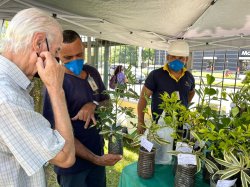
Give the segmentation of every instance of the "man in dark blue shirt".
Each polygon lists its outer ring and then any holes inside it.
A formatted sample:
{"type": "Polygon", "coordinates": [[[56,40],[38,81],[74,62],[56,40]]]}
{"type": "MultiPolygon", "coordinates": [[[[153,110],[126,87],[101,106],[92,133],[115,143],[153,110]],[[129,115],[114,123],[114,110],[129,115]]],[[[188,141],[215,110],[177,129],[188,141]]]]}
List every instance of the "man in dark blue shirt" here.
{"type": "Polygon", "coordinates": [[[188,106],[192,99],[195,93],[194,89],[195,85],[195,80],[191,73],[184,67],[188,60],[189,52],[189,46],[185,41],[181,40],[176,41],[171,43],[168,52],[167,59],[168,63],[164,65],[164,67],[154,70],[149,74],[142,89],[140,97],[137,108],[138,112],[138,124],[137,129],[140,134],[144,133],[145,129],[144,128],[144,109],[146,106],[146,102],[145,95],[149,97],[152,96],[151,111],[153,115],[153,119],[156,119],[154,113],[161,115],[163,111],[159,109],[158,105],[162,102],[160,98],[160,94],[166,92],[171,95],[174,92],[176,92],[183,105],[188,106]]]}
{"type": "MultiPolygon", "coordinates": [[[[67,103],[67,105],[73,128],[75,138],[76,158],[75,164],[69,168],[65,168],[55,167],[55,171],[57,174],[58,182],[62,187],[106,187],[105,166],[112,166],[122,158],[121,155],[103,154],[103,147],[104,141],[97,128],[95,127],[87,128],[91,123],[96,124],[96,121],[94,113],[97,105],[104,105],[109,99],[108,95],[102,94],[105,88],[100,75],[94,67],[84,64],[84,48],[80,36],[75,31],[69,30],[65,30],[63,33],[63,43],[59,55],[61,61],[65,67],[65,76],[63,86],[67,103]]],[[[46,93],[44,104],[44,115],[53,125],[54,119],[51,109],[50,100],[46,93]]]]}

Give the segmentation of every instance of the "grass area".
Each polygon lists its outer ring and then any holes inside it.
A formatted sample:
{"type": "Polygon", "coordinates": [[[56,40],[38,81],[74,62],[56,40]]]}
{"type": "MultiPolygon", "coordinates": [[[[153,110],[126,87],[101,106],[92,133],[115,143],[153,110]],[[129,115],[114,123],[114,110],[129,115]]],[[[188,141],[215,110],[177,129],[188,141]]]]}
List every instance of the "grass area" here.
{"type": "MultiPolygon", "coordinates": [[[[114,166],[107,166],[106,169],[107,187],[117,187],[119,182],[120,175],[124,167],[138,160],[138,149],[129,147],[129,143],[125,141],[124,144],[124,148],[123,159],[120,161],[114,166]]],[[[45,169],[46,176],[47,180],[47,186],[50,187],[59,187],[56,180],[56,176],[53,170],[53,166],[52,165],[48,165],[45,169]]],[[[108,143],[109,142],[105,141],[105,145],[104,150],[106,154],[107,152],[107,148],[108,143]]]]}
{"type": "MultiPolygon", "coordinates": [[[[125,142],[124,147],[123,159],[120,161],[114,166],[108,166],[106,167],[107,187],[117,187],[119,182],[120,175],[122,171],[123,168],[128,165],[138,160],[138,156],[137,149],[133,149],[129,148],[128,143],[125,142]]],[[[105,142],[105,153],[107,153],[107,142],[105,142]]]]}
{"type": "MultiPolygon", "coordinates": [[[[223,78],[223,73],[222,71],[218,72],[214,71],[215,72],[207,71],[203,71],[202,74],[204,76],[206,76],[206,74],[211,74],[216,78],[223,78]]],[[[231,73],[226,74],[224,71],[224,78],[233,79],[235,79],[236,73],[231,71],[229,72],[231,73]]],[[[192,73],[194,76],[200,76],[201,74],[201,72],[196,70],[193,70],[192,73]]]]}

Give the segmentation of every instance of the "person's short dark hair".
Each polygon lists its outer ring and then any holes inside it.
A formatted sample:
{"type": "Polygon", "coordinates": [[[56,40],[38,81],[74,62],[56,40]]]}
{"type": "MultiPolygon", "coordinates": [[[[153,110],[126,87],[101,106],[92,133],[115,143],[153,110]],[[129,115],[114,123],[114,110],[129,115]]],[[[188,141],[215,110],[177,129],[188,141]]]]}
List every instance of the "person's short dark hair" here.
{"type": "Polygon", "coordinates": [[[79,38],[80,39],[81,39],[80,35],[76,32],[72,30],[64,30],[63,33],[63,43],[71,43],[75,41],[75,40],[79,38]]]}

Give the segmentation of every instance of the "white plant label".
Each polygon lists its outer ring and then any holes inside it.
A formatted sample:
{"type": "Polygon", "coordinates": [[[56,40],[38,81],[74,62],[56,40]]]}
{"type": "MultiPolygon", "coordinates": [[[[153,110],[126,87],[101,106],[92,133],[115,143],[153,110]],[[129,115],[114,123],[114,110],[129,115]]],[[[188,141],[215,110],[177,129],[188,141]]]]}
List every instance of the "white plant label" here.
{"type": "Polygon", "coordinates": [[[177,159],[178,157],[178,165],[185,165],[189,164],[193,165],[197,165],[196,156],[192,154],[178,154],[177,159]]]}
{"type": "Polygon", "coordinates": [[[176,151],[184,153],[192,153],[192,149],[187,143],[181,142],[177,142],[176,145],[176,151]]]}
{"type": "Polygon", "coordinates": [[[151,151],[153,147],[153,143],[149,141],[144,137],[142,137],[141,140],[141,146],[145,148],[147,151],[151,152],[151,151]]]}
{"type": "Polygon", "coordinates": [[[237,179],[233,179],[235,180],[218,180],[216,187],[230,187],[234,185],[237,179]]]}

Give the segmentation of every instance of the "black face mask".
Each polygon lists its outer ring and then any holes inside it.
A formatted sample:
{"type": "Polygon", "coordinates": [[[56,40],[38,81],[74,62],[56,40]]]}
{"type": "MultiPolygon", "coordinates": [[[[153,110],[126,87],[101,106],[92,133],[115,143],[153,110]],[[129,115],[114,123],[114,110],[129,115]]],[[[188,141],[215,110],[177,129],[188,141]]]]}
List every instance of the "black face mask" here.
{"type": "MultiPolygon", "coordinates": [[[[45,40],[48,52],[49,50],[50,52],[48,42],[47,37],[45,40]]],[[[39,73],[38,75],[38,71],[34,76],[34,77],[39,78],[40,78],[39,73]]],[[[38,58],[39,56],[38,52],[37,54],[36,52],[37,56],[38,58]]]]}

